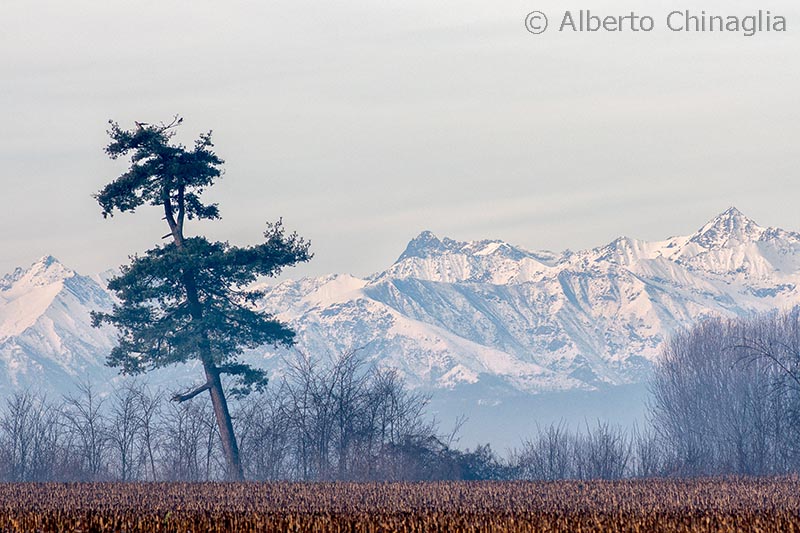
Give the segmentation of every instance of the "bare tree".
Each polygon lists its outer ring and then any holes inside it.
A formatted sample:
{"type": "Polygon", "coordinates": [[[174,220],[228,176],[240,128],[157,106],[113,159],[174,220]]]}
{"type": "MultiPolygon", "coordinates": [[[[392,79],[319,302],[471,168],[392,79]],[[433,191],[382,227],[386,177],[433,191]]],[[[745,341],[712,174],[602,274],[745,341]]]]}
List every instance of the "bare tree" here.
{"type": "Polygon", "coordinates": [[[287,415],[290,411],[285,384],[275,389],[252,395],[238,404],[234,416],[235,427],[240,439],[240,447],[243,453],[245,474],[248,479],[257,480],[273,480],[291,477],[289,463],[291,449],[291,423],[287,415]]]}
{"type": "Polygon", "coordinates": [[[64,418],[70,437],[70,444],[79,459],[83,478],[93,481],[101,479],[104,475],[106,457],[108,450],[108,441],[109,429],[102,410],[105,400],[100,398],[89,381],[78,384],[76,393],[65,398],[63,412],[64,418]]]}
{"type": "Polygon", "coordinates": [[[632,430],[632,441],[634,466],[632,471],[632,475],[642,478],[653,477],[664,474],[665,470],[665,465],[668,460],[665,456],[666,452],[662,443],[655,432],[649,426],[641,430],[636,424],[632,430]]]}
{"type": "Polygon", "coordinates": [[[688,330],[676,333],[665,346],[651,382],[652,395],[651,416],[655,431],[668,448],[665,452],[671,458],[666,470],[679,474],[735,474],[762,475],[792,471],[798,467],[798,449],[800,400],[800,322],[797,310],[736,319],[709,319],[688,330]]]}
{"type": "Polygon", "coordinates": [[[214,460],[214,452],[220,444],[213,411],[208,401],[200,401],[174,404],[170,403],[162,420],[164,444],[162,458],[165,477],[171,480],[194,481],[209,481],[225,471],[225,465],[219,464],[214,460]]]}
{"type": "Polygon", "coordinates": [[[141,402],[141,389],[132,383],[126,383],[112,394],[109,416],[109,427],[108,442],[117,462],[117,471],[120,480],[124,482],[136,478],[140,464],[138,462],[141,457],[137,452],[140,445],[140,437],[142,430],[142,420],[140,416],[141,402]]]}
{"type": "Polygon", "coordinates": [[[371,429],[366,422],[363,417],[368,399],[369,373],[364,371],[365,363],[358,355],[356,350],[345,354],[333,363],[330,374],[326,377],[332,384],[330,391],[332,403],[332,415],[334,423],[334,435],[336,452],[337,474],[338,479],[346,479],[350,476],[351,462],[358,458],[359,443],[364,440],[371,429]]]}
{"type": "Polygon", "coordinates": [[[526,479],[547,480],[554,480],[571,478],[574,474],[573,447],[574,438],[570,433],[565,422],[561,421],[557,424],[551,424],[544,428],[537,426],[537,432],[534,438],[523,441],[521,450],[517,452],[515,460],[519,476],[526,479]]]}
{"type": "Polygon", "coordinates": [[[29,390],[25,390],[13,394],[6,402],[6,408],[0,421],[0,428],[2,432],[2,452],[4,463],[8,470],[3,476],[10,481],[28,481],[29,479],[36,429],[35,399],[29,390]]]}
{"type": "Polygon", "coordinates": [[[577,433],[575,440],[575,472],[577,477],[581,479],[620,479],[626,476],[631,456],[631,443],[625,431],[620,427],[598,420],[594,427],[590,428],[587,421],[585,432],[577,433]]]}
{"type": "Polygon", "coordinates": [[[139,428],[140,446],[140,452],[143,456],[149,470],[148,476],[151,481],[158,479],[156,464],[156,455],[159,451],[161,433],[158,422],[161,415],[161,406],[163,402],[163,394],[151,391],[147,386],[142,385],[138,390],[136,406],[136,416],[139,428]]]}

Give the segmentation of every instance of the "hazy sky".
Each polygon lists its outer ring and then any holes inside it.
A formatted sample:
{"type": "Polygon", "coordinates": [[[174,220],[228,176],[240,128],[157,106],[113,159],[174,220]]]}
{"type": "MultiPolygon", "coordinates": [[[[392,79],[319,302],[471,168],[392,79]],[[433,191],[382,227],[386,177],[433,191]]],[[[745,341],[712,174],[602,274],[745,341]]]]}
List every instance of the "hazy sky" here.
{"type": "Polygon", "coordinates": [[[0,18],[0,104],[4,112],[0,133],[0,245],[0,273],[49,253],[85,274],[117,266],[131,253],[154,245],[165,232],[158,212],[149,209],[103,221],[91,195],[125,168],[104,156],[107,120],[158,122],[178,113],[186,117],[180,138],[189,143],[200,132],[213,128],[218,153],[226,160],[226,174],[211,194],[221,205],[223,220],[201,230],[236,243],[257,242],[265,221],[283,217],[286,225],[312,240],[316,258],[294,275],[342,271],[362,275],[387,267],[402,251],[407,241],[424,228],[459,239],[500,238],[533,249],[575,249],[603,244],[622,234],[651,240],[692,231],[732,204],[762,224],[800,230],[800,13],[795,2],[776,0],[767,7],[788,18],[789,32],[744,37],[738,34],[675,34],[662,29],[646,34],[527,33],[523,20],[534,8],[558,19],[565,9],[625,14],[632,9],[661,18],[674,8],[743,15],[764,7],[762,2],[716,1],[583,2],[492,0],[302,1],[5,0],[0,18]]]}

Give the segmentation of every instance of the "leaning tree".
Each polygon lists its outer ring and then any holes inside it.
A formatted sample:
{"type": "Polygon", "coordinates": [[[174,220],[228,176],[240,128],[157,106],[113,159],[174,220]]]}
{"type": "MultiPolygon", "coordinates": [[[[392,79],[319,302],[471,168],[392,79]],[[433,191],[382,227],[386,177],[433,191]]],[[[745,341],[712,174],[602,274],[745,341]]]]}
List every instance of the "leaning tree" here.
{"type": "Polygon", "coordinates": [[[257,311],[254,304],[263,294],[251,286],[259,277],[278,275],[283,268],[310,260],[309,243],[294,233],[287,235],[280,220],[267,226],[264,243],[247,247],[233,246],[226,242],[212,242],[201,236],[186,237],[185,224],[190,219],[220,219],[218,206],[202,201],[202,192],[221,177],[223,161],[214,152],[210,132],[199,136],[191,149],[174,142],[175,132],[182,120],[176,117],[172,122],[155,125],[136,123],[135,128],[127,130],[111,120],[109,132],[111,140],[105,150],[112,160],[130,154],[130,164],[127,170],[95,195],[105,218],[117,212],[132,212],[144,205],[157,206],[170,230],[163,238],[171,241],[133,257],[107,285],[120,299],[110,313],[93,313],[95,327],[107,322],[118,329],[118,343],[108,356],[107,363],[124,374],[138,374],[154,369],[195,360],[201,362],[206,381],[200,386],[172,398],[178,402],[186,401],[206,391],[210,394],[230,479],[239,480],[244,476],[221,376],[231,375],[229,392],[237,396],[266,385],[266,373],[242,362],[240,357],[244,350],[268,344],[291,346],[294,342],[294,331],[270,315],[257,311]]]}

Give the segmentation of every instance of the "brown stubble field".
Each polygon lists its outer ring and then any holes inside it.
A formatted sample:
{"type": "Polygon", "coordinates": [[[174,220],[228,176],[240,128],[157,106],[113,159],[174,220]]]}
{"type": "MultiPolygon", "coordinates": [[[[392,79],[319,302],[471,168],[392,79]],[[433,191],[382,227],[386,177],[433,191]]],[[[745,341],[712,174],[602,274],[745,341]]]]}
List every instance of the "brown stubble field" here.
{"type": "Polygon", "coordinates": [[[0,484],[0,531],[72,531],[185,532],[226,531],[402,532],[557,531],[584,532],[607,531],[667,532],[688,531],[800,531],[800,478],[791,477],[764,479],[634,480],[620,481],[369,483],[164,483],[0,484]]]}

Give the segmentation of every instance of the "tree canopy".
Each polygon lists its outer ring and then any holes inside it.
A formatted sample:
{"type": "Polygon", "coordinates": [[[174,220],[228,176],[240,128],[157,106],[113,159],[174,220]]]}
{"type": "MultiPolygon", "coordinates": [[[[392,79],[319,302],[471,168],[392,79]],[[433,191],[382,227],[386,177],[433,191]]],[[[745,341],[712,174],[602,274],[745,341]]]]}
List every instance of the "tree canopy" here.
{"type": "Polygon", "coordinates": [[[134,256],[108,284],[120,300],[109,313],[93,313],[94,325],[111,324],[118,329],[118,344],[108,356],[107,363],[126,374],[135,374],[194,359],[203,363],[207,383],[187,393],[175,395],[174,400],[185,401],[207,390],[211,393],[226,454],[235,477],[242,475],[220,375],[229,374],[236,378],[231,393],[245,394],[266,384],[265,372],[242,362],[239,357],[243,352],[266,344],[290,346],[294,343],[294,331],[271,315],[258,311],[255,305],[263,293],[251,286],[261,277],[277,276],[284,268],[310,260],[309,243],[295,233],[287,234],[281,220],[267,224],[264,243],[246,247],[211,241],[201,236],[186,237],[184,230],[185,221],[195,219],[220,219],[218,205],[203,202],[201,193],[222,176],[222,160],[214,153],[211,132],[200,135],[190,150],[172,141],[181,120],[177,118],[168,124],[137,124],[135,129],[126,130],[112,121],[106,153],[113,159],[130,155],[130,168],[95,195],[105,218],[117,212],[131,212],[146,204],[161,207],[170,232],[163,237],[172,241],[134,256]]]}

